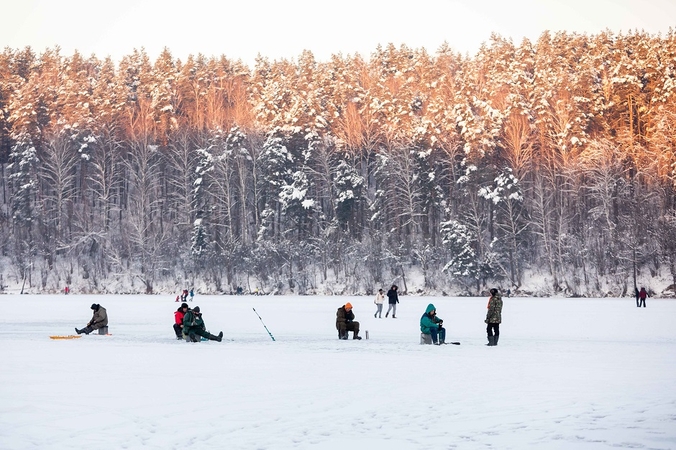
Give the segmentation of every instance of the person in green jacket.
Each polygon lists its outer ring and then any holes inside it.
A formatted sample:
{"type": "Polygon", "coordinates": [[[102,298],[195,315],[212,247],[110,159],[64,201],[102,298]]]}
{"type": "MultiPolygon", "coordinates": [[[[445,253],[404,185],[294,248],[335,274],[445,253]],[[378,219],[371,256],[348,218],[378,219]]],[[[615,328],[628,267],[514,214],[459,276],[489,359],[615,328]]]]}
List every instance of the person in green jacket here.
{"type": "Polygon", "coordinates": [[[222,341],[223,333],[222,331],[216,336],[207,332],[205,326],[199,306],[196,306],[192,309],[188,309],[183,319],[183,336],[190,342],[199,342],[200,340],[199,335],[210,340],[214,340],[220,342],[222,341]]]}
{"type": "Polygon", "coordinates": [[[487,307],[487,313],[485,321],[487,325],[487,332],[488,346],[497,346],[500,334],[499,327],[501,320],[501,314],[503,303],[503,301],[499,292],[495,287],[490,290],[491,297],[489,299],[487,307]]]}
{"type": "Polygon", "coordinates": [[[427,307],[425,312],[420,319],[420,329],[423,334],[428,334],[431,336],[433,344],[438,345],[446,343],[445,342],[446,329],[442,327],[444,321],[436,316],[436,309],[434,305],[430,303],[427,307]]]}

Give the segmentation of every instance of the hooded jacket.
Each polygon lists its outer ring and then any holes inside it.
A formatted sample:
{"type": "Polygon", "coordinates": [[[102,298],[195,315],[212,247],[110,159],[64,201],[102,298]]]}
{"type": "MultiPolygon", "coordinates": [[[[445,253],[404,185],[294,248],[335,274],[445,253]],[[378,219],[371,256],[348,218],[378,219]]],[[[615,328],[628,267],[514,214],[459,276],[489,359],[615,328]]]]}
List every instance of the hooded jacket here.
{"type": "Polygon", "coordinates": [[[486,318],[485,323],[500,324],[501,322],[501,313],[503,302],[500,294],[496,293],[490,297],[487,307],[488,310],[486,318]]]}
{"type": "Polygon", "coordinates": [[[182,325],[185,314],[183,311],[183,308],[181,307],[174,313],[175,317],[175,323],[178,325],[182,325]]]}
{"type": "Polygon", "coordinates": [[[185,314],[183,318],[183,334],[188,335],[192,331],[199,329],[204,330],[205,328],[204,322],[200,314],[195,313],[194,311],[189,309],[185,314]]]}
{"type": "Polygon", "coordinates": [[[443,320],[430,313],[436,310],[435,306],[430,303],[427,307],[425,313],[421,316],[420,323],[420,329],[423,334],[430,334],[432,328],[439,328],[439,323],[443,320]]]}
{"type": "Polygon", "coordinates": [[[94,329],[98,329],[104,327],[108,325],[108,321],[107,312],[105,308],[97,304],[97,308],[94,311],[93,316],[91,320],[88,325],[94,329]]]}
{"type": "Polygon", "coordinates": [[[345,327],[348,321],[354,321],[355,317],[354,313],[350,310],[346,310],[345,305],[337,309],[336,326],[338,330],[345,327]],[[341,326],[342,323],[342,328],[341,326]]]}
{"type": "Polygon", "coordinates": [[[389,304],[394,304],[399,303],[398,294],[398,288],[396,289],[390,288],[387,293],[388,301],[389,304]]]}

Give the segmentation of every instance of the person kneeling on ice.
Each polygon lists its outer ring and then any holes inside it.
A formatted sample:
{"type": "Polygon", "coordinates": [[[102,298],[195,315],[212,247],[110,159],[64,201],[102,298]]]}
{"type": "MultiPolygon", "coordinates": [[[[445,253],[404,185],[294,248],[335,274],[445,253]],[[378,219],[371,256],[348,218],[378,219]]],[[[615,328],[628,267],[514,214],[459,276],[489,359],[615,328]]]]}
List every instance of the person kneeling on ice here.
{"type": "Polygon", "coordinates": [[[180,307],[174,312],[175,318],[175,322],[173,326],[177,339],[183,339],[182,333],[183,327],[183,320],[185,315],[189,309],[188,303],[182,303],[180,307]]]}
{"type": "Polygon", "coordinates": [[[223,333],[222,331],[216,336],[207,332],[205,326],[199,306],[196,306],[195,308],[187,310],[183,319],[183,336],[190,342],[199,342],[200,340],[199,335],[210,340],[222,341],[223,333]]]}
{"type": "Polygon", "coordinates": [[[353,339],[359,340],[362,338],[358,336],[359,330],[359,322],[354,321],[355,316],[352,310],[352,306],[349,302],[337,309],[336,327],[339,333],[339,339],[348,340],[348,331],[353,331],[353,339]]]}
{"type": "Polygon", "coordinates": [[[98,304],[92,304],[90,308],[94,311],[93,316],[89,323],[84,328],[80,329],[75,328],[76,334],[81,334],[83,333],[88,334],[95,330],[108,326],[108,319],[107,312],[105,308],[98,304]]]}
{"type": "Polygon", "coordinates": [[[438,345],[446,343],[445,342],[446,329],[442,327],[444,321],[436,316],[436,309],[434,305],[430,303],[427,307],[425,312],[420,319],[420,329],[423,334],[428,334],[431,336],[433,344],[438,345]]]}

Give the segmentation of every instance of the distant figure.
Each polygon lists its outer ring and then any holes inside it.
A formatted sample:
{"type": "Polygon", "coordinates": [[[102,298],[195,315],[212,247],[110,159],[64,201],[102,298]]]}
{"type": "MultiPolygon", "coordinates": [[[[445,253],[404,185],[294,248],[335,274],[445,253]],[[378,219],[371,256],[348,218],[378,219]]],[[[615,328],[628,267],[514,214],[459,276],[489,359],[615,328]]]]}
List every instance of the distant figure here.
{"type": "Polygon", "coordinates": [[[636,306],[639,307],[640,307],[640,292],[638,288],[638,287],[635,286],[635,292],[636,306]]]}
{"type": "Polygon", "coordinates": [[[188,290],[186,289],[184,289],[181,294],[181,301],[186,301],[188,297],[188,290]]]}
{"type": "Polygon", "coordinates": [[[67,295],[68,295],[70,290],[69,291],[69,286],[65,286],[64,290],[64,294],[67,295]]]}
{"type": "Polygon", "coordinates": [[[190,342],[199,342],[200,340],[199,335],[210,340],[214,340],[220,342],[222,341],[223,333],[222,331],[216,336],[207,332],[205,326],[199,306],[196,306],[195,308],[187,310],[183,319],[183,330],[182,335],[190,342]]]}
{"type": "Polygon", "coordinates": [[[436,345],[440,345],[445,343],[446,330],[442,327],[444,321],[436,316],[436,309],[434,305],[430,303],[427,307],[425,313],[421,316],[420,323],[420,327],[421,333],[430,335],[432,339],[432,343],[436,345]]]}
{"type": "Polygon", "coordinates": [[[259,289],[257,286],[254,290],[253,294],[255,295],[259,295],[259,289]]]}
{"type": "Polygon", "coordinates": [[[190,300],[191,301],[193,300],[194,296],[194,291],[192,287],[189,292],[190,300]]]}
{"type": "Polygon", "coordinates": [[[386,314],[386,319],[388,316],[391,309],[393,314],[392,318],[396,318],[396,306],[399,301],[397,292],[399,288],[395,285],[393,285],[387,293],[388,301],[389,305],[386,314]]]}
{"type": "Polygon", "coordinates": [[[382,318],[382,312],[384,300],[385,295],[383,289],[379,289],[379,290],[374,301],[377,307],[377,309],[374,315],[374,319],[378,315],[378,318],[382,318]]]}
{"type": "Polygon", "coordinates": [[[94,311],[92,319],[87,323],[86,327],[79,330],[75,328],[76,333],[79,334],[85,333],[87,335],[93,331],[108,326],[108,319],[107,312],[105,308],[98,304],[92,304],[90,308],[94,311]]]}
{"type": "Polygon", "coordinates": [[[499,326],[501,322],[501,313],[503,302],[498,290],[495,288],[490,289],[491,296],[488,303],[487,308],[488,309],[485,321],[487,325],[488,346],[497,346],[500,334],[499,330],[499,326]]]}
{"type": "Polygon", "coordinates": [[[643,305],[641,306],[646,307],[646,302],[645,304],[646,297],[649,297],[649,295],[644,287],[641,287],[641,289],[639,293],[640,305],[643,305]]]}
{"type": "Polygon", "coordinates": [[[179,302],[180,300],[180,295],[177,295],[175,301],[175,302],[179,302]]]}
{"type": "Polygon", "coordinates": [[[236,295],[242,295],[243,293],[243,288],[240,286],[239,285],[236,289],[236,295]]]}
{"type": "Polygon", "coordinates": [[[506,294],[507,297],[509,298],[511,294],[511,289],[508,288],[506,294]]]}
{"type": "Polygon", "coordinates": [[[348,332],[353,330],[353,339],[359,340],[362,338],[358,336],[359,330],[359,322],[354,321],[355,316],[352,310],[352,306],[349,302],[337,309],[336,327],[339,333],[339,339],[346,340],[348,339],[348,332]]]}
{"type": "Polygon", "coordinates": [[[182,303],[180,307],[174,312],[175,318],[175,322],[173,326],[177,339],[183,339],[183,320],[185,315],[189,309],[188,303],[182,303]]]}

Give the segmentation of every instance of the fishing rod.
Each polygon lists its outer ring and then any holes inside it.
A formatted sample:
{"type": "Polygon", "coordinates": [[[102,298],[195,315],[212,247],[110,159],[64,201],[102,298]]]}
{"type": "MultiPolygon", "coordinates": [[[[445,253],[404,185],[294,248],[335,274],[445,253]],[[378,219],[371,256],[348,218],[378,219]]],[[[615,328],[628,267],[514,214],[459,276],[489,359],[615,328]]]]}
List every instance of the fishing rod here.
{"type": "Polygon", "coordinates": [[[262,320],[262,319],[255,309],[256,308],[252,308],[253,310],[256,314],[263,325],[265,329],[268,333],[272,340],[273,341],[275,341],[275,339],[262,320]]]}

